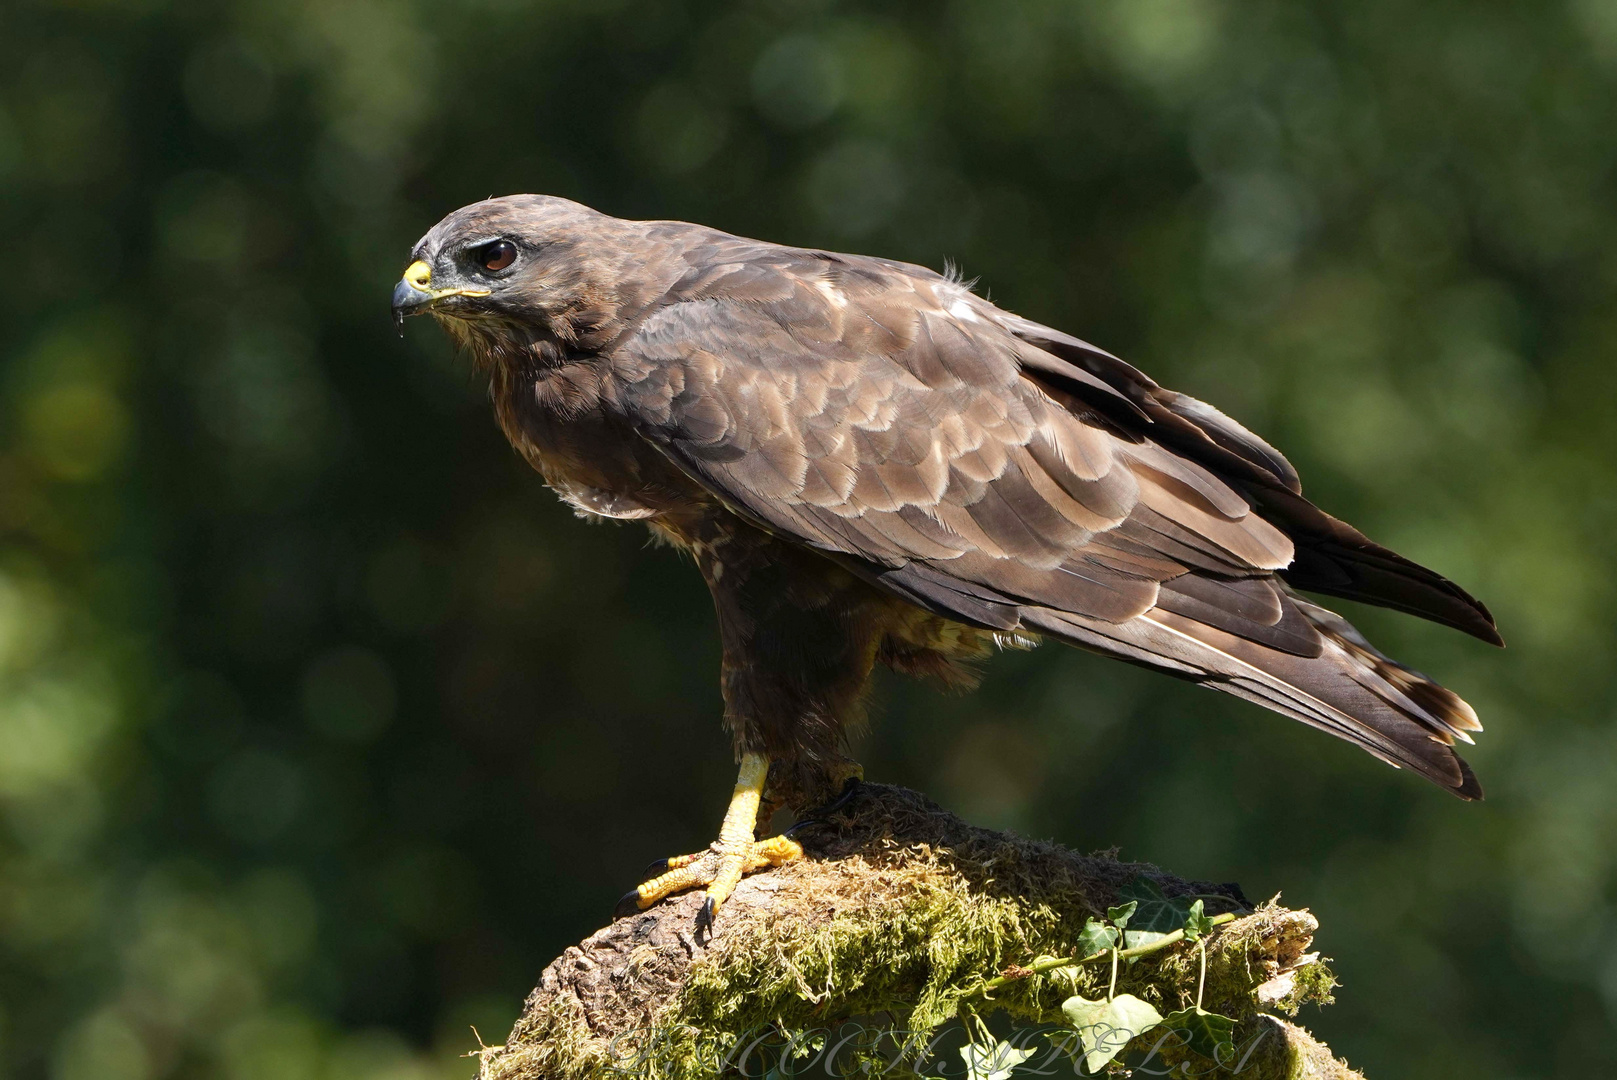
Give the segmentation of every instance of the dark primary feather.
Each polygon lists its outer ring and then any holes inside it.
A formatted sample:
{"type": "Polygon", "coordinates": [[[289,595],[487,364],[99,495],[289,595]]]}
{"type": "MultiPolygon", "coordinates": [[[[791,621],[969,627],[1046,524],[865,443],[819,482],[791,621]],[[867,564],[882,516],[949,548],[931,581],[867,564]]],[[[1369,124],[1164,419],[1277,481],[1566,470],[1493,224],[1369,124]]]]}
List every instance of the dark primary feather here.
{"type": "Polygon", "coordinates": [[[1296,596],[1288,586],[1391,606],[1498,642],[1488,611],[1451,582],[1380,547],[1303,499],[1296,472],[1278,451],[1209,405],[1165,389],[1102,349],[1005,312],[930,271],[886,261],[777,247],[691,228],[679,253],[689,268],[609,349],[621,407],[643,436],[733,512],[773,532],[818,549],[876,585],[928,611],[986,629],[1036,631],[1221,689],[1337,735],[1396,765],[1410,767],[1464,798],[1480,797],[1480,787],[1451,744],[1481,726],[1461,699],[1371,648],[1342,618],[1296,596]]]}
{"type": "Polygon", "coordinates": [[[1495,645],[1504,644],[1486,607],[1454,583],[1371,541],[1359,531],[1318,509],[1301,495],[1300,479],[1287,459],[1260,438],[1207,403],[1161,387],[1133,367],[1095,347],[1056,330],[1013,316],[1006,327],[1018,336],[1087,367],[1105,383],[1138,403],[1144,416],[1155,423],[1154,438],[1213,467],[1222,467],[1232,485],[1285,529],[1298,546],[1295,560],[1281,575],[1298,588],[1396,609],[1454,627],[1495,645]]]}

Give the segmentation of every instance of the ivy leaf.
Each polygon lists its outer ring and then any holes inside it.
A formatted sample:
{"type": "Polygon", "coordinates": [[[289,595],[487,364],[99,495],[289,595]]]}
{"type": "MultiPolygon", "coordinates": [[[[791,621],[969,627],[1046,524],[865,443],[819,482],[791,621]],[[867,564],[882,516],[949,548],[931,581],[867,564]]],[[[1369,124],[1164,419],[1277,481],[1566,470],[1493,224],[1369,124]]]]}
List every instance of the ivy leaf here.
{"type": "Polygon", "coordinates": [[[1139,903],[1132,901],[1122,905],[1108,908],[1107,913],[1108,919],[1119,928],[1127,926],[1137,909],[1139,903]]]}
{"type": "Polygon", "coordinates": [[[1062,1010],[1078,1034],[1086,1069],[1094,1075],[1121,1053],[1131,1039],[1161,1023],[1162,1017],[1150,1004],[1130,994],[1120,994],[1108,1001],[1091,1001],[1080,996],[1072,997],[1063,1003],[1062,1010]]]}
{"type": "Polygon", "coordinates": [[[1197,1005],[1174,1013],[1162,1019],[1162,1025],[1176,1034],[1190,1050],[1220,1065],[1228,1065],[1234,1060],[1235,1050],[1233,1039],[1235,1020],[1221,1015],[1208,1012],[1197,1005]]]}
{"type": "Polygon", "coordinates": [[[1118,941],[1118,930],[1092,918],[1087,920],[1078,938],[1078,957],[1085,958],[1094,956],[1114,947],[1118,941]]]}
{"type": "MultiPolygon", "coordinates": [[[[1124,947],[1130,949],[1154,943],[1166,937],[1168,934],[1150,931],[1128,931],[1125,935],[1124,947]]],[[[1138,957],[1127,957],[1126,962],[1131,964],[1142,958],[1138,957]]]]}
{"type": "Polygon", "coordinates": [[[959,1048],[966,1067],[966,1080],[1009,1080],[1016,1067],[1032,1057],[1035,1051],[1019,1049],[1002,1040],[989,1049],[972,1044],[959,1048]]]}
{"type": "Polygon", "coordinates": [[[1184,936],[1187,941],[1195,942],[1204,935],[1211,932],[1214,927],[1212,920],[1204,914],[1202,899],[1197,899],[1190,907],[1184,926],[1184,936]]]}
{"type": "Polygon", "coordinates": [[[1124,946],[1130,948],[1148,944],[1184,927],[1192,903],[1184,897],[1167,898],[1155,882],[1143,877],[1136,879],[1119,890],[1119,899],[1130,899],[1134,907],[1129,923],[1132,928],[1125,933],[1124,946]]]}

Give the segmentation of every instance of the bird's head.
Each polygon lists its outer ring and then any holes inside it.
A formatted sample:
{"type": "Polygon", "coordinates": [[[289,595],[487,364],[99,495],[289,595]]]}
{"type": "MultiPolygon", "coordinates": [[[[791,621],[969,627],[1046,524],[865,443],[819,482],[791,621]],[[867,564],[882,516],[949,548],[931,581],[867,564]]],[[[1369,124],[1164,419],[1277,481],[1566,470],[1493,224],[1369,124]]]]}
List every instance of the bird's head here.
{"type": "Polygon", "coordinates": [[[503,344],[530,344],[549,339],[566,346],[584,345],[610,327],[626,304],[635,300],[634,252],[644,247],[644,234],[635,223],[604,215],[569,200],[542,195],[516,195],[482,201],[456,210],[433,227],[414,247],[409,265],[393,291],[392,310],[398,323],[409,315],[432,313],[458,339],[484,353],[503,344]]]}

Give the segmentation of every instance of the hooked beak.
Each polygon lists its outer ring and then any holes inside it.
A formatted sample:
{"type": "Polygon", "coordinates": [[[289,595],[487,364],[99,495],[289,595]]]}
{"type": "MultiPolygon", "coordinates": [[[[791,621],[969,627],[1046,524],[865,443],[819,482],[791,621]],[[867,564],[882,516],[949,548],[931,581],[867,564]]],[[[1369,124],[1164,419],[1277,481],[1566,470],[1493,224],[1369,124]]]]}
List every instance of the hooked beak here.
{"type": "Polygon", "coordinates": [[[408,267],[393,291],[392,308],[395,324],[402,334],[402,321],[407,316],[421,313],[436,301],[454,296],[481,297],[490,295],[489,289],[454,287],[435,289],[431,287],[431,268],[425,261],[417,260],[408,267]]]}

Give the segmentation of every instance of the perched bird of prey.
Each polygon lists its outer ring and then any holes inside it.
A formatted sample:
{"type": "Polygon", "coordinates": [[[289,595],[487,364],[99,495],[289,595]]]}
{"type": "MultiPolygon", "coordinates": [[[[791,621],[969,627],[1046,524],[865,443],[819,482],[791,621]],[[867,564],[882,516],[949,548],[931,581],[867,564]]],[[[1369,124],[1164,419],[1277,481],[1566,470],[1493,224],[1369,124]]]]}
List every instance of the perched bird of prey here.
{"type": "Polygon", "coordinates": [[[560,198],[523,194],[481,202],[452,212],[419,241],[392,298],[396,318],[429,311],[488,375],[497,421],[513,445],[581,515],[640,520],[692,556],[713,594],[721,637],[724,714],[741,769],[719,839],[707,852],[675,858],[625,899],[641,909],[677,891],[705,886],[709,921],[744,873],[802,855],[795,840],[754,836],[775,805],[812,806],[856,772],[843,743],[874,665],[969,684],[973,661],[1048,637],[1234,694],[1349,741],[1468,800],[1482,790],[1453,745],[1481,728],[1474,711],[1455,694],[1377,651],[1349,622],[1294,590],[1389,606],[1501,644],[1489,611],[1455,584],[1375,543],[1305,499],[1295,469],[1275,448],[1210,405],[1165,388],[1107,351],[994,306],[953,277],[901,262],[758,242],[686,222],[621,220],[560,198]]]}

